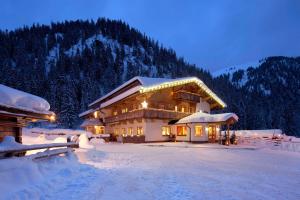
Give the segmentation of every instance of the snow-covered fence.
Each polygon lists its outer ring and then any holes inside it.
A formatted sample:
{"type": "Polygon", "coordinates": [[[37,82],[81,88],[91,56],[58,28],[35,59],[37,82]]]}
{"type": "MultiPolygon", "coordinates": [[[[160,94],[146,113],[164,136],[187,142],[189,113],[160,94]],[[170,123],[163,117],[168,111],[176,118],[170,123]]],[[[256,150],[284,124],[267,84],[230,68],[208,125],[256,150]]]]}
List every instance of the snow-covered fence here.
{"type": "Polygon", "coordinates": [[[11,157],[17,155],[24,155],[28,151],[45,149],[46,151],[41,152],[34,154],[33,153],[30,157],[33,159],[42,158],[57,155],[68,153],[72,148],[78,148],[80,144],[74,142],[62,143],[41,144],[27,145],[23,145],[15,142],[13,137],[11,136],[6,136],[3,141],[3,142],[0,143],[0,158],[11,157]]]}
{"type": "MultiPolygon", "coordinates": [[[[236,130],[230,131],[230,135],[235,134],[237,138],[238,144],[252,145],[255,146],[262,148],[267,148],[275,150],[280,150],[296,152],[300,152],[300,138],[293,137],[284,135],[280,129],[271,129],[269,130],[236,130]]],[[[221,134],[223,135],[226,131],[222,131],[221,134]]]]}

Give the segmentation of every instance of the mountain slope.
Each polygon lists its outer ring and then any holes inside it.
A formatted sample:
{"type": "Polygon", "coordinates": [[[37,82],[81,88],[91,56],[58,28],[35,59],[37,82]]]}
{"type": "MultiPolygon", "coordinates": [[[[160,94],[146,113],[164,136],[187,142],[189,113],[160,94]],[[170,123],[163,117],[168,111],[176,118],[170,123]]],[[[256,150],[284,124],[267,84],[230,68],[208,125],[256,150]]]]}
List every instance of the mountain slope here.
{"type": "Polygon", "coordinates": [[[76,128],[81,123],[78,114],[86,109],[88,104],[134,76],[165,77],[171,78],[189,76],[196,76],[201,79],[211,88],[227,103],[228,107],[225,111],[236,112],[241,119],[235,128],[250,129],[282,128],[287,134],[293,135],[300,134],[299,85],[299,58],[277,57],[272,57],[262,60],[256,68],[241,69],[225,74],[213,78],[209,72],[188,63],[182,58],[178,58],[174,50],[165,48],[157,42],[141,33],[137,30],[130,27],[124,22],[100,18],[96,21],[66,21],[62,23],[52,23],[51,26],[35,25],[8,32],[0,31],[0,83],[40,96],[48,100],[53,110],[57,115],[58,126],[76,128]]]}
{"type": "Polygon", "coordinates": [[[87,104],[111,90],[127,80],[137,75],[155,77],[179,77],[191,75],[198,76],[209,84],[213,81],[209,72],[189,64],[182,59],[178,58],[173,50],[165,48],[158,43],[120,21],[113,21],[106,19],[100,19],[95,22],[91,21],[67,21],[63,23],[54,23],[50,26],[36,25],[9,32],[0,32],[0,79],[2,83],[46,98],[50,103],[53,109],[57,114],[60,126],[69,127],[76,127],[79,123],[78,113],[86,109],[87,104]]]}

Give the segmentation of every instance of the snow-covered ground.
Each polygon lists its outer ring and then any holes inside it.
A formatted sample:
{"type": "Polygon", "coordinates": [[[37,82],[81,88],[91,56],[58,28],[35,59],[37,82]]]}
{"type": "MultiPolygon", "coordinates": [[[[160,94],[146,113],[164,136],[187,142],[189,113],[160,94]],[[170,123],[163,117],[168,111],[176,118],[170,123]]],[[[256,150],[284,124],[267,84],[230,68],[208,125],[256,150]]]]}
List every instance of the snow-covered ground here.
{"type": "MultiPolygon", "coordinates": [[[[216,144],[161,143],[149,144],[120,144],[116,143],[100,144],[95,139],[93,142],[94,148],[84,149],[77,149],[74,155],[70,155],[66,157],[55,157],[51,159],[33,162],[24,158],[0,160],[0,199],[152,199],[265,199],[300,199],[300,153],[257,148],[243,148],[246,146],[230,146],[229,149],[216,144]]],[[[27,142],[35,140],[27,138],[27,142]]]]}

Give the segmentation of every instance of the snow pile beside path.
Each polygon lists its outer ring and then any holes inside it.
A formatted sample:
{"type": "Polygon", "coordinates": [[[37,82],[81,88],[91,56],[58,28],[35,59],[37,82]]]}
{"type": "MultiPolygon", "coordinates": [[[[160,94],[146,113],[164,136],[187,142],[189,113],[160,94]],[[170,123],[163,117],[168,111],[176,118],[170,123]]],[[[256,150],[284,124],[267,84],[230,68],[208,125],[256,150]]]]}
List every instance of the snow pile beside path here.
{"type": "Polygon", "coordinates": [[[67,143],[67,139],[63,137],[58,137],[54,139],[53,142],[54,143],[67,143]]]}
{"type": "Polygon", "coordinates": [[[90,175],[97,172],[92,167],[79,163],[76,156],[72,153],[67,156],[62,157],[58,156],[42,160],[36,162],[24,157],[16,158],[0,159],[0,199],[20,199],[24,200],[39,199],[75,199],[76,191],[83,187],[83,186],[77,183],[84,180],[90,175]],[[55,198],[49,198],[49,195],[60,195],[62,192],[61,186],[69,185],[74,187],[74,192],[68,193],[68,191],[65,195],[55,198]],[[74,181],[71,185],[70,181],[74,181]]]}
{"type": "Polygon", "coordinates": [[[23,145],[15,141],[15,138],[12,136],[5,136],[2,142],[0,142],[0,150],[15,148],[22,146],[23,145]]]}
{"type": "Polygon", "coordinates": [[[90,143],[94,145],[101,144],[105,144],[105,140],[101,138],[92,138],[90,141],[90,143]]]}
{"type": "Polygon", "coordinates": [[[94,146],[90,144],[88,137],[86,134],[81,134],[79,137],[79,147],[82,148],[90,149],[94,148],[94,146]]]}
{"type": "MultiPolygon", "coordinates": [[[[256,137],[260,138],[267,137],[272,138],[274,136],[278,137],[282,136],[282,130],[278,129],[268,129],[264,130],[233,130],[229,132],[231,136],[233,133],[237,136],[244,137],[256,137]]],[[[224,135],[225,131],[222,131],[222,135],[224,135]]]]}
{"type": "Polygon", "coordinates": [[[43,175],[40,171],[37,164],[32,161],[27,159],[17,158],[13,158],[9,159],[4,159],[0,160],[0,179],[1,177],[0,186],[1,190],[0,195],[0,199],[7,199],[8,195],[12,195],[15,191],[21,190],[24,186],[28,187],[33,184],[34,184],[38,181],[40,181],[43,179],[43,175]]]}
{"type": "Polygon", "coordinates": [[[40,97],[31,94],[18,90],[8,87],[4,85],[0,84],[0,92],[1,96],[0,100],[0,104],[7,107],[12,107],[14,108],[32,111],[42,112],[46,112],[48,114],[50,107],[49,103],[44,99],[40,97]]]}

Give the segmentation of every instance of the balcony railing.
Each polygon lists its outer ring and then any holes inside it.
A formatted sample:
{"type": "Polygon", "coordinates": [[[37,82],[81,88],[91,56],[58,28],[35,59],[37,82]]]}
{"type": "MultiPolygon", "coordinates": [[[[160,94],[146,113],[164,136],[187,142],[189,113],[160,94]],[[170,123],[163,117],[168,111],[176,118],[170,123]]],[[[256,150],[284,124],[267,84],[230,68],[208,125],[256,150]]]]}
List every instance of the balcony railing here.
{"type": "Polygon", "coordinates": [[[200,96],[196,94],[185,92],[180,91],[180,92],[175,93],[173,98],[175,99],[184,100],[195,102],[200,102],[200,96]]]}
{"type": "Polygon", "coordinates": [[[126,120],[135,119],[147,118],[154,119],[171,119],[169,120],[175,119],[179,119],[187,116],[191,114],[192,113],[175,112],[177,111],[159,109],[149,108],[145,109],[140,109],[131,111],[114,116],[106,117],[105,119],[105,123],[112,123],[126,120]]]}

